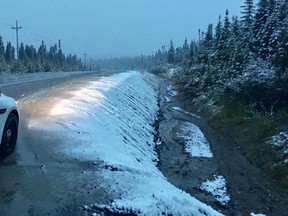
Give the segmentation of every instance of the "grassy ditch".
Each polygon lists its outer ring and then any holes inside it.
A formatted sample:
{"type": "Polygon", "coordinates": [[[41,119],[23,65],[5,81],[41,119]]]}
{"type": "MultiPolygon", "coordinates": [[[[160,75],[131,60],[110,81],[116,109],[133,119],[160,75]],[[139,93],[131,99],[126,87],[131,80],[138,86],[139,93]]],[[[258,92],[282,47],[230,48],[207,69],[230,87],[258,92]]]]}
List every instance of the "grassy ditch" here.
{"type": "Polygon", "coordinates": [[[180,94],[178,99],[183,102],[186,110],[193,112],[198,112],[200,115],[208,120],[209,125],[225,137],[232,141],[232,144],[236,146],[247,159],[252,164],[258,167],[272,180],[276,181],[280,186],[288,189],[288,166],[283,163],[283,155],[279,150],[266,142],[268,138],[282,131],[288,131],[288,109],[287,107],[280,110],[272,115],[266,112],[262,112],[258,111],[253,107],[246,105],[241,100],[219,100],[217,106],[222,108],[215,111],[211,106],[207,104],[207,100],[192,100],[180,94]]]}
{"type": "Polygon", "coordinates": [[[273,180],[277,181],[282,187],[288,188],[288,166],[282,163],[283,160],[281,152],[271,145],[266,143],[267,138],[276,134],[283,130],[288,130],[288,114],[287,110],[283,109],[277,113],[272,115],[265,113],[257,112],[250,107],[244,105],[239,101],[231,101],[231,103],[225,103],[220,111],[209,120],[209,124],[219,132],[233,140],[235,145],[239,148],[241,152],[248,160],[251,163],[262,169],[273,180]]]}

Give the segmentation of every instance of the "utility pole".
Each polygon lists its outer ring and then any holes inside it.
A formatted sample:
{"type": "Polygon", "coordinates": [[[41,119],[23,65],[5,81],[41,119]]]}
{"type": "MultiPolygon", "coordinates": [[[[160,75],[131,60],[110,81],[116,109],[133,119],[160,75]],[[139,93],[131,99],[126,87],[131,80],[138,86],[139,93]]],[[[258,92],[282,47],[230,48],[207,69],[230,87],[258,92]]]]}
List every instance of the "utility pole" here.
{"type": "Polygon", "coordinates": [[[86,51],[85,51],[83,55],[84,57],[84,67],[86,70],[86,59],[87,55],[88,55],[86,51]]]}
{"type": "Polygon", "coordinates": [[[58,43],[58,49],[61,50],[61,40],[59,38],[58,43]]]}
{"type": "Polygon", "coordinates": [[[19,42],[18,33],[19,29],[23,29],[22,28],[21,24],[19,27],[18,24],[17,19],[16,21],[16,27],[13,27],[12,25],[12,29],[16,30],[16,34],[17,48],[17,59],[19,59],[19,42]]]}

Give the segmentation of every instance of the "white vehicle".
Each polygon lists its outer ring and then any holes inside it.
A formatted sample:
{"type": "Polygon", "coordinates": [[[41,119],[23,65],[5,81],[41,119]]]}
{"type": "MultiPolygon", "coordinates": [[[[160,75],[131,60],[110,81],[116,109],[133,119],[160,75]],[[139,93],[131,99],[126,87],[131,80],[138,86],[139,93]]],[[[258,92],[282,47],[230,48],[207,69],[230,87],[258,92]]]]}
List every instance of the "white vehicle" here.
{"type": "Polygon", "coordinates": [[[0,147],[0,155],[1,157],[5,157],[12,153],[15,148],[16,142],[17,142],[18,132],[19,116],[19,112],[16,103],[14,99],[5,95],[1,93],[1,89],[0,92],[0,136],[1,140],[0,147]]]}

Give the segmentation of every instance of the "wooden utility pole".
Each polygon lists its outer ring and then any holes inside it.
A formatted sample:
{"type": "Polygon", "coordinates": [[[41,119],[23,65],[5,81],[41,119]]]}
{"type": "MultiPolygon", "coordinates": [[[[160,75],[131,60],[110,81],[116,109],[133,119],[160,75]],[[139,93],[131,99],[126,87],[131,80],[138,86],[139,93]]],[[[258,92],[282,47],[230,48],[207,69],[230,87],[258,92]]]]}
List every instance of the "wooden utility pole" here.
{"type": "Polygon", "coordinates": [[[84,66],[86,70],[86,61],[87,55],[88,55],[86,51],[85,51],[83,55],[84,57],[84,66]]]}
{"type": "Polygon", "coordinates": [[[22,28],[21,24],[19,27],[18,24],[17,19],[16,21],[16,27],[13,27],[12,25],[12,29],[16,30],[16,34],[17,48],[17,59],[19,59],[19,42],[18,33],[19,29],[23,29],[22,28]]]}

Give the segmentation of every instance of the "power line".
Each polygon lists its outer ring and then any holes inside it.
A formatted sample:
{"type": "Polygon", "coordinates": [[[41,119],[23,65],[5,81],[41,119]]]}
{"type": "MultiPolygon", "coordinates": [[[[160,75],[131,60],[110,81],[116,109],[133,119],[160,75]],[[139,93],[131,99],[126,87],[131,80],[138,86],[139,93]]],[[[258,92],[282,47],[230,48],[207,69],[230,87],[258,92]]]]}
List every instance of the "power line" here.
{"type": "Polygon", "coordinates": [[[17,60],[19,57],[19,42],[18,33],[19,29],[23,29],[22,28],[21,24],[19,27],[18,24],[17,19],[16,21],[16,27],[13,27],[12,25],[12,29],[16,30],[16,34],[17,48],[17,60]]]}

